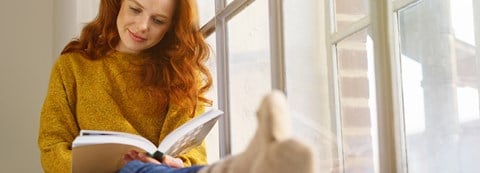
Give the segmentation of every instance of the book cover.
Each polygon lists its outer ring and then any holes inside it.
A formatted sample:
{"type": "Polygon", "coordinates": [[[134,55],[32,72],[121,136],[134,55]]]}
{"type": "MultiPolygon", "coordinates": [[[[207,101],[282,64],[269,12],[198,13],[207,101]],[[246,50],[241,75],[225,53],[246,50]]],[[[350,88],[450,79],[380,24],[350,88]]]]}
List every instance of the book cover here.
{"type": "Polygon", "coordinates": [[[91,130],[81,130],[80,135],[75,138],[72,144],[72,173],[117,172],[123,164],[123,156],[129,151],[133,149],[153,155],[157,152],[175,157],[183,154],[193,148],[201,144],[210,131],[216,123],[223,112],[217,109],[212,109],[188,121],[184,124],[173,131],[164,138],[158,147],[144,137],[138,135],[120,132],[91,130]]]}

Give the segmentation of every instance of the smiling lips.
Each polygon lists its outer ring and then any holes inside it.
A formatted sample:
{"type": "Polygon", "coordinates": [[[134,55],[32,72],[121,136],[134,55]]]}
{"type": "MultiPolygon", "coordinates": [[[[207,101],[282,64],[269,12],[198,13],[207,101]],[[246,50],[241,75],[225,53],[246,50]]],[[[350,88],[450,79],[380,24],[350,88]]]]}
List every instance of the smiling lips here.
{"type": "Polygon", "coordinates": [[[132,39],[133,40],[137,42],[143,42],[147,40],[147,39],[138,35],[134,33],[129,30],[128,31],[128,32],[130,36],[132,39]]]}

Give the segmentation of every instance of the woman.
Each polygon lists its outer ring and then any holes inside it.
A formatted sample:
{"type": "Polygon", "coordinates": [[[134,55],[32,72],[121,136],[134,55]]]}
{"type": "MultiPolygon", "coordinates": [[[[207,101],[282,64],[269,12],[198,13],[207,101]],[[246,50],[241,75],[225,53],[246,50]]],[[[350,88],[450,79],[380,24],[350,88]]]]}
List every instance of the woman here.
{"type": "MultiPolygon", "coordinates": [[[[81,129],[120,131],[142,135],[157,145],[168,133],[185,122],[204,111],[205,106],[212,103],[202,95],[210,88],[212,81],[210,74],[204,64],[208,57],[208,47],[199,29],[195,0],[101,0],[99,12],[96,18],[84,27],[80,36],[66,45],[52,70],[48,91],[41,114],[38,142],[41,153],[42,167],[46,173],[71,172],[71,144],[81,129]]],[[[163,163],[172,167],[181,167],[206,163],[206,146],[202,145],[177,158],[165,157],[163,163]]]]}

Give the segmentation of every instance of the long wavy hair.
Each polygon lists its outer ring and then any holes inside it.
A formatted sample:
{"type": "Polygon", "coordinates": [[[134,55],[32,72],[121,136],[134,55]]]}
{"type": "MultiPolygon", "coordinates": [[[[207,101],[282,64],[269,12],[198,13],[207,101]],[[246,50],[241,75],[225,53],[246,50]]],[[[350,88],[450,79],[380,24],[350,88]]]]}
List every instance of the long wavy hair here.
{"type": "MultiPolygon", "coordinates": [[[[141,75],[145,86],[154,86],[162,95],[166,96],[169,102],[185,108],[194,115],[196,108],[200,102],[210,105],[211,101],[205,98],[204,95],[212,85],[212,78],[210,73],[205,64],[209,56],[209,47],[203,35],[200,31],[199,27],[197,6],[195,0],[176,0],[175,10],[170,28],[161,41],[156,45],[145,51],[148,56],[141,75]]],[[[119,34],[117,29],[116,20],[123,0],[101,0],[99,10],[97,17],[83,28],[80,37],[73,40],[66,45],[61,54],[76,52],[83,54],[85,58],[96,59],[103,57],[114,50],[120,40],[119,34]]]]}

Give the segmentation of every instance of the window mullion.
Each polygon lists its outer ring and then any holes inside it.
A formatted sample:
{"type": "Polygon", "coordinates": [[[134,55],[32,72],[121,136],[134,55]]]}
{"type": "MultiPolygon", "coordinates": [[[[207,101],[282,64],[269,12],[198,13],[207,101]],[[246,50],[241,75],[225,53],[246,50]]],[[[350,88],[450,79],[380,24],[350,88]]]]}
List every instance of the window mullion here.
{"type": "Polygon", "coordinates": [[[231,154],[231,133],[230,116],[231,114],[229,108],[229,84],[228,53],[227,28],[225,16],[218,15],[225,7],[225,0],[215,0],[216,8],[216,14],[214,18],[215,22],[216,40],[217,54],[216,58],[217,66],[218,92],[218,105],[219,109],[224,111],[224,116],[221,117],[219,121],[219,150],[220,158],[223,158],[231,154]]]}
{"type": "MultiPolygon", "coordinates": [[[[331,162],[332,166],[333,165],[337,164],[339,173],[344,173],[345,163],[344,147],[342,127],[342,121],[340,107],[340,95],[339,91],[338,70],[337,58],[336,49],[336,44],[340,39],[344,35],[350,35],[353,33],[350,29],[344,32],[346,34],[340,34],[335,31],[334,23],[335,19],[335,3],[331,0],[327,0],[325,7],[325,17],[326,21],[325,32],[327,40],[326,41],[326,45],[328,66],[328,73],[329,71],[328,79],[329,95],[330,108],[332,110],[333,110],[331,115],[332,119],[332,124],[331,131],[335,133],[336,139],[337,151],[331,154],[337,156],[337,160],[331,162]]],[[[350,27],[353,28],[358,28],[356,27],[350,27]]]]}
{"type": "Polygon", "coordinates": [[[286,92],[286,84],[285,77],[286,79],[285,69],[284,48],[283,25],[282,1],[274,0],[269,0],[269,4],[270,38],[270,46],[271,72],[272,88],[280,90],[286,92]]]}
{"type": "Polygon", "coordinates": [[[416,3],[420,2],[420,0],[397,0],[393,1],[393,11],[397,11],[413,4],[416,3]]]}
{"type": "MultiPolygon", "coordinates": [[[[479,73],[480,67],[480,1],[476,0],[472,0],[473,10],[473,15],[475,42],[475,57],[477,73],[476,72],[477,80],[477,91],[480,92],[480,71],[479,73]]],[[[480,93],[479,95],[479,103],[480,101],[480,93]]]]}
{"type": "Polygon", "coordinates": [[[397,168],[397,158],[396,154],[397,144],[395,139],[396,133],[395,117],[396,115],[394,102],[395,102],[393,93],[395,84],[393,77],[394,72],[392,66],[394,61],[393,50],[394,43],[393,45],[392,8],[392,4],[390,0],[370,0],[370,11],[372,34],[374,49],[374,54],[376,93],[377,124],[378,158],[378,172],[383,173],[395,173],[399,172],[397,168]]]}

